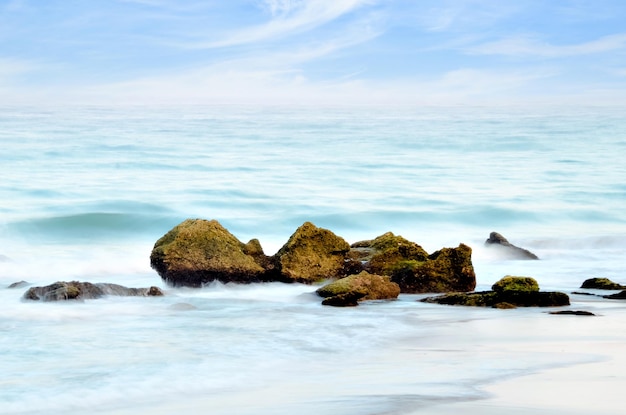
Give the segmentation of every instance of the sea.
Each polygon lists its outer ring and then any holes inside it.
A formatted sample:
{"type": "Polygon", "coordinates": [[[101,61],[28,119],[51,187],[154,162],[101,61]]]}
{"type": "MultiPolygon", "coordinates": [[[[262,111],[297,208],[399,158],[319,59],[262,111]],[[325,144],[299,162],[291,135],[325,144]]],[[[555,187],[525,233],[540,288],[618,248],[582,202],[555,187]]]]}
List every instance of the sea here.
{"type": "Polygon", "coordinates": [[[563,367],[607,360],[600,347],[571,353],[566,344],[625,344],[626,300],[604,300],[597,291],[578,288],[585,279],[602,276],[626,285],[626,120],[624,108],[572,106],[501,107],[251,106],[4,106],[0,112],[0,413],[7,415],[62,414],[362,415],[427,414],[450,403],[461,405],[490,399],[489,384],[563,367]],[[186,218],[216,219],[242,242],[257,238],[268,255],[274,254],[305,221],[330,230],[351,243],[392,232],[417,243],[430,252],[464,243],[471,246],[478,290],[485,290],[505,275],[535,277],[542,290],[564,291],[573,304],[562,309],[592,311],[596,317],[556,316],[541,308],[502,310],[439,305],[420,302],[425,295],[401,294],[397,300],[365,302],[354,308],[323,307],[313,285],[273,283],[242,285],[213,283],[199,289],[167,287],[150,265],[149,256],[156,240],[186,218]],[[164,297],[114,297],[72,302],[37,302],[22,299],[26,289],[58,281],[112,282],[130,287],[160,286],[164,297]],[[513,260],[483,244],[493,230],[538,256],[538,261],[513,260]],[[565,345],[557,353],[553,344],[565,345]]]}

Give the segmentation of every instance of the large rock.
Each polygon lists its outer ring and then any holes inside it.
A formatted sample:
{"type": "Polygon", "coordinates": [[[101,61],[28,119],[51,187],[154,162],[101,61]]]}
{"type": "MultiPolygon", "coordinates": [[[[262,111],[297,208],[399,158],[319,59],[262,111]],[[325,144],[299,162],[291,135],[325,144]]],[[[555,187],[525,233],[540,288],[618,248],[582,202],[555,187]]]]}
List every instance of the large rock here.
{"type": "Polygon", "coordinates": [[[258,241],[253,240],[246,244],[242,243],[216,220],[189,219],[176,226],[156,242],[150,257],[151,265],[168,284],[175,286],[183,286],[198,287],[212,281],[248,283],[268,280],[269,261],[263,253],[258,241]]]}
{"type": "Polygon", "coordinates": [[[344,265],[346,255],[350,249],[349,245],[344,239],[325,229],[317,227],[310,222],[306,222],[294,232],[289,239],[273,257],[276,270],[280,275],[279,280],[287,282],[313,283],[329,279],[335,279],[345,276],[344,265]]]}
{"type": "Polygon", "coordinates": [[[391,280],[399,285],[403,293],[433,293],[463,291],[465,292],[474,290],[476,283],[475,273],[471,259],[472,248],[464,244],[460,244],[457,248],[444,248],[429,255],[425,261],[410,260],[401,262],[391,273],[391,280]]]}
{"type": "Polygon", "coordinates": [[[474,292],[469,292],[465,293],[461,292],[444,294],[440,296],[426,298],[420,301],[448,305],[456,305],[501,308],[530,307],[534,306],[539,307],[546,307],[565,306],[570,304],[567,294],[559,292],[544,292],[540,291],[537,282],[533,279],[529,277],[520,277],[506,276],[492,286],[492,291],[474,292]]]}
{"type": "Polygon", "coordinates": [[[115,284],[107,283],[95,283],[73,281],[71,282],[57,282],[48,286],[38,287],[32,287],[24,294],[23,298],[27,300],[55,301],[68,300],[75,300],[96,299],[107,295],[122,296],[163,296],[162,292],[158,287],[140,288],[130,288],[115,284]]]}
{"type": "Polygon", "coordinates": [[[362,241],[352,244],[345,267],[354,274],[363,269],[374,274],[390,276],[392,282],[398,283],[402,293],[416,293],[462,291],[470,291],[474,289],[476,284],[475,274],[471,259],[471,248],[461,243],[458,248],[444,248],[429,255],[421,246],[402,237],[388,232],[372,240],[362,241]]]}
{"type": "Polygon", "coordinates": [[[348,298],[352,299],[355,298],[359,301],[366,300],[376,300],[393,299],[397,298],[400,293],[400,288],[397,284],[390,281],[390,277],[371,274],[363,270],[361,273],[343,278],[330,283],[318,289],[316,293],[322,297],[330,299],[322,304],[329,305],[334,305],[341,302],[337,300],[348,298]],[[339,295],[339,299],[331,299],[339,295]]]}
{"type": "Polygon", "coordinates": [[[485,246],[500,250],[505,256],[512,259],[533,260],[538,260],[539,258],[533,253],[525,249],[516,246],[510,243],[505,237],[500,234],[496,232],[491,232],[489,238],[485,242],[485,246]]]}
{"type": "Polygon", "coordinates": [[[591,278],[584,281],[580,288],[592,289],[611,290],[622,290],[626,289],[626,286],[616,283],[607,278],[591,278]]]}
{"type": "Polygon", "coordinates": [[[404,261],[426,261],[428,258],[428,253],[419,245],[406,239],[401,236],[396,236],[392,232],[388,232],[372,240],[361,241],[352,244],[348,257],[348,263],[346,266],[353,270],[365,270],[373,274],[384,275],[391,275],[404,261]]]}

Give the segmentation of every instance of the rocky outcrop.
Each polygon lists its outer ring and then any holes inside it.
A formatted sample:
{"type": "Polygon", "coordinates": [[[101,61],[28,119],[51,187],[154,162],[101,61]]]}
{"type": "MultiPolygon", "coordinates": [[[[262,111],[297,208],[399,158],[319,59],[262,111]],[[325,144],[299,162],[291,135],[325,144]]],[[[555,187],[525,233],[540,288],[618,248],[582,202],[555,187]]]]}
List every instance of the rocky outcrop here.
{"type": "Polygon", "coordinates": [[[23,298],[27,300],[53,301],[94,299],[109,295],[118,296],[162,296],[163,292],[158,287],[140,288],[128,288],[120,285],[108,283],[95,283],[73,281],[71,282],[57,282],[48,286],[38,287],[32,287],[24,294],[23,298]]]}
{"type": "Polygon", "coordinates": [[[472,250],[469,246],[461,244],[456,248],[444,248],[429,255],[421,246],[402,237],[389,232],[371,240],[361,241],[352,245],[346,265],[352,272],[362,269],[375,274],[390,276],[392,282],[398,283],[402,293],[415,293],[465,291],[470,291],[474,289],[476,284],[475,274],[471,259],[472,250]]]}
{"type": "Polygon", "coordinates": [[[495,249],[499,249],[502,254],[511,259],[534,260],[540,259],[533,253],[525,249],[516,246],[510,243],[505,237],[500,234],[496,232],[491,232],[489,238],[485,242],[485,246],[495,249]]]}
{"type": "Polygon", "coordinates": [[[426,298],[421,301],[425,302],[449,305],[456,305],[501,308],[530,307],[546,307],[565,306],[570,304],[567,294],[559,292],[543,292],[539,290],[539,286],[535,280],[529,277],[522,277],[506,276],[492,286],[492,291],[457,293],[450,293],[439,296],[426,298]]]}
{"type": "Polygon", "coordinates": [[[150,257],[151,266],[155,269],[165,282],[174,286],[182,286],[199,287],[212,281],[249,283],[264,281],[268,279],[267,275],[270,261],[263,253],[258,241],[250,241],[247,245],[241,242],[218,222],[214,220],[188,219],[175,227],[156,242],[150,257]]]}
{"type": "Polygon", "coordinates": [[[388,232],[372,240],[362,241],[350,246],[346,241],[329,230],[317,227],[308,221],[296,230],[276,254],[270,257],[265,255],[258,240],[254,239],[245,244],[239,240],[216,221],[196,219],[185,221],[175,227],[156,242],[150,257],[151,265],[169,285],[199,287],[212,281],[243,283],[278,281],[311,284],[326,280],[334,280],[365,271],[374,275],[387,276],[406,293],[470,291],[475,287],[475,275],[471,260],[471,248],[463,244],[456,248],[444,248],[430,255],[420,245],[388,232]]]}
{"type": "Polygon", "coordinates": [[[616,283],[607,278],[591,278],[584,281],[580,288],[590,289],[609,290],[625,290],[626,286],[616,283]]]}
{"type": "Polygon", "coordinates": [[[310,222],[306,222],[294,232],[289,239],[273,257],[276,270],[280,275],[276,279],[287,282],[314,283],[324,280],[340,278],[346,275],[344,269],[346,255],[350,249],[349,244],[343,239],[327,229],[319,228],[310,222]]]}
{"type": "Polygon", "coordinates": [[[362,270],[361,273],[343,278],[330,283],[318,289],[315,293],[327,299],[322,303],[325,305],[344,305],[346,299],[350,300],[347,305],[356,305],[353,301],[376,300],[396,299],[400,293],[400,287],[395,283],[391,282],[390,277],[372,274],[362,270]]]}

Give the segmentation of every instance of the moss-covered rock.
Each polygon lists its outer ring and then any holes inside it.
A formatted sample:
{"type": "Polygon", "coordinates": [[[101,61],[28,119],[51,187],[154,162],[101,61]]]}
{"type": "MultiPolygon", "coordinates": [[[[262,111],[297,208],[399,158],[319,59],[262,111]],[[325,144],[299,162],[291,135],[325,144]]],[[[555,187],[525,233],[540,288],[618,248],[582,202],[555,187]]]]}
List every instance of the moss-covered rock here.
{"type": "Polygon", "coordinates": [[[426,261],[428,257],[428,253],[419,245],[406,239],[401,236],[396,236],[392,232],[388,232],[372,240],[361,241],[353,244],[350,249],[349,258],[362,264],[363,269],[373,274],[382,275],[389,275],[405,261],[426,261]]]}
{"type": "Polygon", "coordinates": [[[323,305],[338,307],[352,307],[357,306],[360,299],[365,296],[365,292],[356,291],[352,291],[347,293],[341,294],[334,296],[325,298],[322,302],[322,306],[323,305]]]}
{"type": "Polygon", "coordinates": [[[310,222],[306,222],[294,232],[289,239],[273,257],[273,261],[280,276],[280,280],[288,282],[313,283],[328,279],[336,279],[344,276],[344,264],[346,255],[350,249],[349,244],[343,239],[327,229],[319,228],[310,222]]]}
{"type": "Polygon", "coordinates": [[[266,279],[266,270],[259,262],[265,259],[259,244],[253,240],[247,244],[242,243],[216,220],[189,219],[176,226],[156,242],[150,257],[151,265],[168,284],[175,286],[184,286],[199,287],[206,283],[217,280],[224,282],[237,282],[246,283],[262,281],[266,279]]]}
{"type": "Polygon", "coordinates": [[[121,296],[162,296],[163,292],[158,287],[140,288],[130,288],[115,284],[107,283],[94,283],[74,281],[68,282],[61,281],[50,285],[41,287],[32,287],[24,294],[23,298],[27,300],[46,301],[80,300],[93,299],[108,295],[121,296]]]}
{"type": "Polygon", "coordinates": [[[398,285],[390,281],[390,277],[371,274],[363,270],[361,273],[343,278],[330,283],[320,288],[315,292],[322,297],[327,298],[338,296],[343,296],[349,293],[358,293],[363,295],[359,296],[359,300],[369,300],[392,299],[397,298],[400,293],[400,289],[398,285]]]}
{"type": "Polygon", "coordinates": [[[528,277],[506,276],[501,279],[492,285],[492,290],[498,293],[503,293],[508,291],[529,292],[535,292],[539,291],[539,284],[534,278],[528,277]]]}
{"type": "Polygon", "coordinates": [[[471,259],[472,248],[464,244],[460,244],[457,248],[444,248],[430,255],[424,260],[399,261],[391,273],[391,280],[399,285],[403,293],[454,292],[463,292],[472,291],[476,285],[475,273],[471,259]]]}
{"type": "Polygon", "coordinates": [[[559,292],[541,292],[537,283],[533,278],[527,277],[517,277],[507,276],[496,282],[492,287],[493,291],[473,292],[461,292],[445,294],[440,296],[426,298],[421,301],[425,302],[449,305],[456,305],[486,307],[500,308],[531,307],[546,307],[565,306],[570,304],[569,297],[567,294],[559,292]]]}
{"type": "Polygon", "coordinates": [[[626,286],[616,283],[607,278],[591,278],[584,281],[580,288],[592,289],[611,290],[622,290],[626,289],[626,286]]]}

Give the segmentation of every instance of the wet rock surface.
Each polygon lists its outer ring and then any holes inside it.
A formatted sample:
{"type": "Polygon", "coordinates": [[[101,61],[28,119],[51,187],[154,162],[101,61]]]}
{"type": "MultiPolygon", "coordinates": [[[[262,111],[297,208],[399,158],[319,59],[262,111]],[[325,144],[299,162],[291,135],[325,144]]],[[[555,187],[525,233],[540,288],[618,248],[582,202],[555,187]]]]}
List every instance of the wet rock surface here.
{"type": "Polygon", "coordinates": [[[505,237],[500,234],[496,232],[491,232],[488,239],[485,242],[485,246],[489,247],[493,249],[497,249],[501,252],[507,257],[511,259],[532,260],[539,260],[538,256],[528,250],[514,245],[508,241],[505,237]]]}
{"type": "Polygon", "coordinates": [[[23,296],[24,300],[47,301],[53,301],[76,300],[97,299],[107,295],[120,296],[162,296],[163,292],[158,287],[140,288],[130,288],[115,284],[107,283],[92,283],[86,282],[72,281],[70,282],[57,282],[47,286],[31,287],[23,296]]]}

